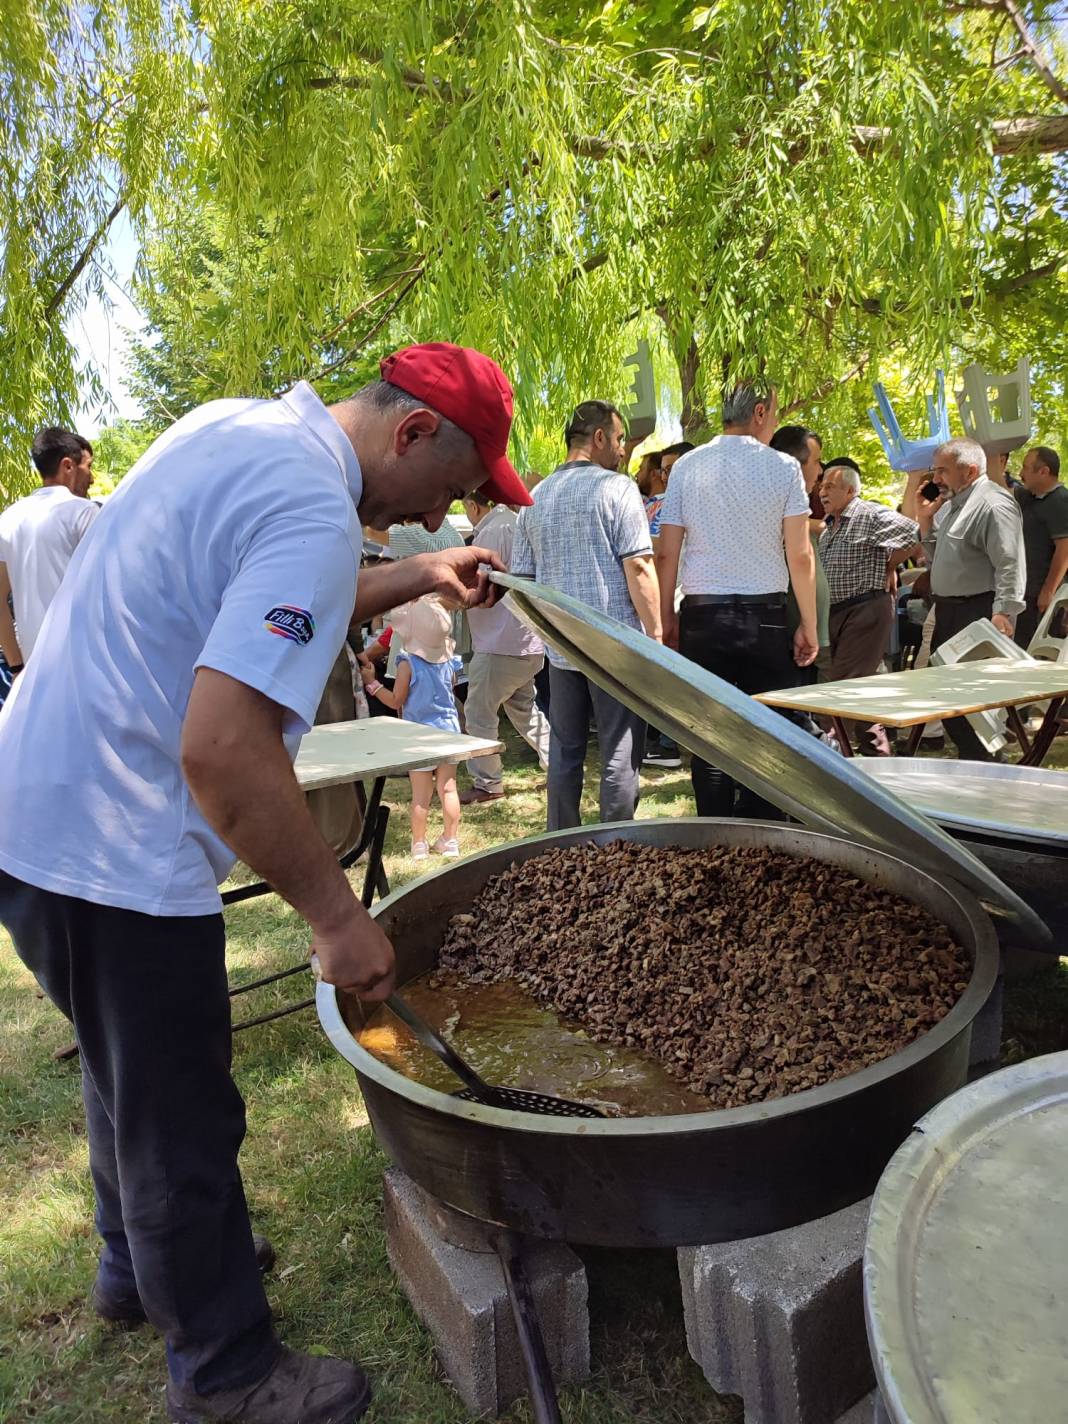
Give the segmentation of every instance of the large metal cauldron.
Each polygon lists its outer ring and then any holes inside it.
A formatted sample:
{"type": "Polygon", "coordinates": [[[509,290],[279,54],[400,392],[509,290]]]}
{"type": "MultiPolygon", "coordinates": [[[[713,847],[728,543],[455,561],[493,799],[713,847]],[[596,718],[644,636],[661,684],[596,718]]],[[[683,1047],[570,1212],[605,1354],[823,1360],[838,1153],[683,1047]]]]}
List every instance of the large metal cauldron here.
{"type": "Polygon", "coordinates": [[[966,1081],[972,1021],[990,994],[999,967],[993,926],[973,896],[887,855],[793,826],[684,818],[591,827],[532,838],[495,849],[407,886],[381,902],[373,913],[396,947],[399,985],[434,967],[449,917],[468,908],[489,877],[554,845],[601,844],[620,839],[651,845],[764,847],[825,861],[926,908],[949,927],[974,958],[969,988],[947,1017],[914,1044],[880,1063],[831,1084],[764,1104],[696,1114],[597,1121],[554,1119],[481,1107],[422,1086],[393,1071],[359,1046],[349,1025],[360,1025],[359,1010],[329,985],[319,984],[317,1002],[321,1022],[336,1048],[355,1068],[377,1138],[395,1164],[435,1197],[464,1213],[531,1236],[610,1246],[692,1245],[765,1233],[830,1213],[870,1194],[889,1159],[920,1116],[966,1081]]]}

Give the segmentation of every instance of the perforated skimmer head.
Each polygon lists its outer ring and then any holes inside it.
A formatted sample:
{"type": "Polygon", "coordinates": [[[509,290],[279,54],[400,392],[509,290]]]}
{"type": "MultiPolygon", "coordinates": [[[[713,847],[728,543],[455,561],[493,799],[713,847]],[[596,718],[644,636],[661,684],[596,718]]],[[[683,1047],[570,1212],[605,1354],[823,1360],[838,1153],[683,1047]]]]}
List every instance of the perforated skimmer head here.
{"type": "Polygon", "coordinates": [[[487,1086],[485,1093],[469,1089],[459,1090],[452,1095],[457,1098],[507,1110],[520,1111],[537,1115],[573,1118],[601,1119],[607,1115],[603,1111],[589,1105],[533,1091],[487,1086]]]}

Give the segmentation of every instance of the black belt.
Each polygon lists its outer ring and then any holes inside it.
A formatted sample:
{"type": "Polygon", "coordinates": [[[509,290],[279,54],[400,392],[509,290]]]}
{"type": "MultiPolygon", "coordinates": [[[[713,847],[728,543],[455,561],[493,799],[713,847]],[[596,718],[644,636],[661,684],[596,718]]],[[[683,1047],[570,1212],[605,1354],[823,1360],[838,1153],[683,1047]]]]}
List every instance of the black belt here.
{"type": "Polygon", "coordinates": [[[786,597],[785,593],[770,593],[759,595],[723,595],[709,594],[685,595],[682,601],[682,607],[719,606],[746,606],[779,607],[785,606],[786,597]]]}
{"type": "Polygon", "coordinates": [[[888,591],[884,589],[874,589],[846,599],[830,603],[830,611],[835,611],[868,602],[881,597],[889,597],[888,591]]]}
{"type": "Polygon", "coordinates": [[[973,601],[977,599],[984,599],[993,598],[994,593],[992,590],[968,595],[943,595],[933,594],[935,603],[965,603],[973,601]]]}

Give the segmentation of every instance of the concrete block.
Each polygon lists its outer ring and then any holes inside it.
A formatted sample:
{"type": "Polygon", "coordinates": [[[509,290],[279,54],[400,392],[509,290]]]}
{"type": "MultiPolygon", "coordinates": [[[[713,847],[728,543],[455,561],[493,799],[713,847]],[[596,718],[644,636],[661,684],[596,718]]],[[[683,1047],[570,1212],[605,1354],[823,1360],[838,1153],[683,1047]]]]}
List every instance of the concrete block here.
{"type": "MultiPolygon", "coordinates": [[[[417,1315],[431,1334],[441,1363],[468,1410],[479,1416],[496,1416],[527,1391],[526,1377],[502,1270],[484,1227],[435,1201],[398,1170],[392,1169],[385,1174],[385,1216],[388,1255],[395,1275],[417,1315]]],[[[589,1326],[586,1271],[576,1255],[564,1244],[529,1240],[523,1255],[556,1385],[583,1382],[590,1376],[589,1326]]]]}
{"type": "Polygon", "coordinates": [[[989,999],[973,1022],[969,1054],[969,1078],[979,1077],[999,1066],[1003,1025],[1004,995],[1004,971],[998,977],[989,999]]]}
{"type": "MultiPolygon", "coordinates": [[[[835,1424],[880,1424],[876,1411],[878,1407],[878,1389],[863,1398],[839,1417],[835,1424]]],[[[882,1424],[890,1424],[884,1415],[882,1424]]]]}
{"type": "Polygon", "coordinates": [[[863,1319],[861,1267],[869,1204],[867,1200],[829,1216],[785,1231],[743,1240],[678,1250],[688,1347],[714,1390],[742,1396],[747,1424],[833,1424],[872,1388],[874,1380],[863,1319]]]}

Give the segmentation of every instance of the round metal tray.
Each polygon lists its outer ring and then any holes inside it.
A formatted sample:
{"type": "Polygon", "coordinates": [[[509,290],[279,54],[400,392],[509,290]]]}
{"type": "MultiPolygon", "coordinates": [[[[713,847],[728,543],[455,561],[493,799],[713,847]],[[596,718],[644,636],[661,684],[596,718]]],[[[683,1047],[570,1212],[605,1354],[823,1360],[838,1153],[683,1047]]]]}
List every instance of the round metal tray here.
{"type": "Polygon", "coordinates": [[[885,758],[855,758],[855,765],[877,783],[945,827],[996,836],[1020,844],[1032,842],[1046,850],[1068,852],[1068,774],[1055,770],[947,759],[885,758]]]}
{"type": "Polygon", "coordinates": [[[1044,1424],[1068,1418],[1068,1225],[1068,1053],[1057,1053],[1002,1070],[966,1087],[927,1113],[889,1164],[873,1197],[864,1262],[865,1311],[874,1364],[886,1410],[894,1424],[1044,1424]]]}

